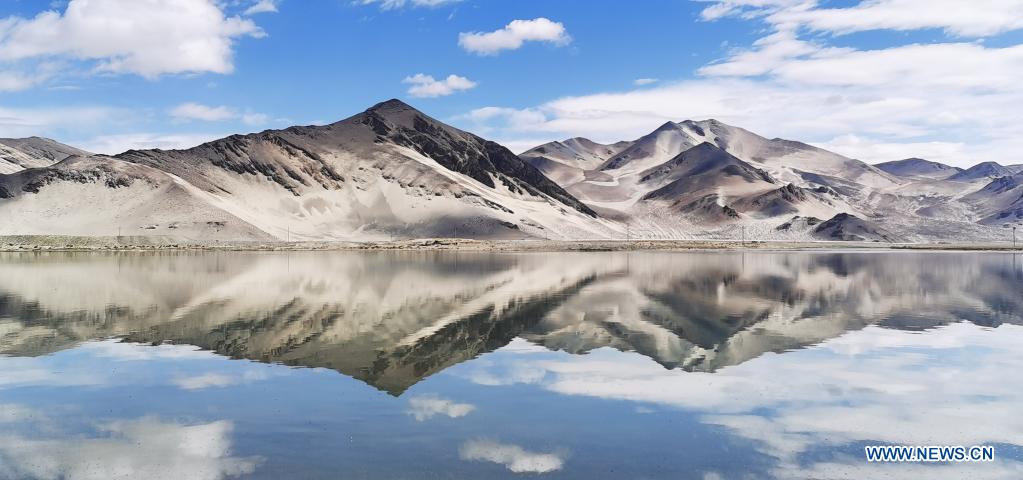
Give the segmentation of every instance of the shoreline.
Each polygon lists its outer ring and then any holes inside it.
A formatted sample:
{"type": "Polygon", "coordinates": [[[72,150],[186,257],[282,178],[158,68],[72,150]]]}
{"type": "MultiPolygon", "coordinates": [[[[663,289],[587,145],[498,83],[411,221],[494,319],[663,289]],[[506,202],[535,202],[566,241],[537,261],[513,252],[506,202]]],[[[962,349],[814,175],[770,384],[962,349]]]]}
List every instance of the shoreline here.
{"type": "Polygon", "coordinates": [[[951,251],[1023,251],[1023,241],[1014,248],[1011,242],[883,243],[876,242],[830,241],[801,242],[795,241],[679,240],[483,240],[448,238],[360,242],[346,241],[304,241],[296,242],[274,241],[182,241],[168,238],[135,236],[109,237],[20,235],[16,236],[0,236],[0,252],[56,252],[179,251],[474,251],[515,252],[636,251],[746,250],[898,250],[951,251]]]}

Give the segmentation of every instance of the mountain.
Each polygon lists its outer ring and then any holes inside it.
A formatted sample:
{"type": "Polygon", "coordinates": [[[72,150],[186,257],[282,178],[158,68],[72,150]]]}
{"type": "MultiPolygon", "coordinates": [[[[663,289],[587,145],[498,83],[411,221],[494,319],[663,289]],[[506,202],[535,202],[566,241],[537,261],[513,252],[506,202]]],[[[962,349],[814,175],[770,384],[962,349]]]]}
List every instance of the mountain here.
{"type": "MultiPolygon", "coordinates": [[[[605,236],[610,224],[536,169],[500,145],[442,123],[397,100],[389,100],[345,120],[323,126],[300,126],[245,135],[235,135],[185,150],[134,150],[112,157],[97,156],[87,163],[59,164],[32,175],[47,179],[38,188],[26,189],[33,179],[5,180],[8,200],[0,202],[0,213],[24,219],[29,211],[45,216],[46,233],[110,235],[117,229],[90,220],[91,215],[124,219],[134,218],[116,202],[105,202],[101,213],[85,212],[71,199],[85,195],[99,195],[105,188],[112,198],[129,191],[149,202],[167,206],[159,216],[136,222],[122,221],[120,225],[132,234],[181,236],[181,225],[204,225],[212,221],[204,231],[190,231],[189,239],[225,238],[245,232],[245,238],[351,240],[435,237],[504,238],[605,236]],[[108,170],[150,179],[128,185],[108,181],[108,170]],[[140,168],[136,171],[123,166],[124,162],[140,168]],[[173,183],[181,189],[163,188],[173,183]]],[[[44,227],[30,225],[26,222],[2,222],[0,233],[43,233],[44,227]]]]}
{"type": "Polygon", "coordinates": [[[148,235],[162,229],[182,239],[200,238],[210,231],[214,237],[244,240],[263,240],[272,239],[266,233],[217,207],[212,197],[173,176],[154,168],[103,156],[72,156],[49,167],[27,169],[8,175],[0,175],[0,232],[27,235],[48,235],[56,233],[93,236],[148,235]]]}
{"type": "Polygon", "coordinates": [[[983,162],[950,177],[949,180],[960,181],[971,181],[981,179],[986,179],[1012,175],[1014,172],[1008,168],[1001,165],[995,162],[983,162]]]}
{"type": "Polygon", "coordinates": [[[28,168],[34,168],[48,166],[39,159],[31,156],[21,151],[0,143],[0,174],[7,174],[16,172],[28,168]]]}
{"type": "Polygon", "coordinates": [[[879,169],[897,177],[917,177],[935,179],[945,179],[965,171],[960,168],[918,158],[911,158],[907,159],[881,163],[874,165],[879,169]]]}
{"type": "Polygon", "coordinates": [[[620,152],[609,158],[598,169],[602,171],[611,171],[634,172],[651,168],[671,159],[686,150],[705,141],[700,130],[686,129],[682,125],[671,122],[667,122],[652,132],[632,142],[628,142],[628,146],[620,152]]]}
{"type": "Polygon", "coordinates": [[[915,157],[873,166],[799,141],[765,137],[716,120],[667,122],[637,139],[604,144],[580,137],[543,144],[518,155],[494,142],[447,125],[398,100],[388,100],[344,120],[321,126],[299,126],[228,137],[183,150],[132,150],[115,156],[95,155],[42,138],[0,139],[0,234],[138,236],[174,243],[225,240],[289,240],[360,241],[441,237],[492,239],[697,239],[941,241],[1005,241],[1005,226],[1023,219],[1023,192],[1015,168],[988,162],[963,170],[915,157]]]}
{"type": "Polygon", "coordinates": [[[712,120],[668,122],[636,140],[619,142],[582,162],[570,162],[547,145],[522,153],[523,159],[562,181],[568,191],[606,217],[628,222],[631,230],[644,237],[691,238],[695,236],[736,237],[742,233],[738,227],[752,227],[769,237],[784,220],[774,217],[799,215],[829,218],[841,212],[866,213],[852,206],[864,203],[877,192],[902,186],[905,181],[867,164],[799,142],[761,137],[746,130],[712,120]]]}
{"type": "Polygon", "coordinates": [[[979,223],[994,226],[1017,224],[1023,222],[1023,172],[1010,176],[1004,176],[996,178],[979,190],[964,197],[966,201],[972,203],[983,216],[979,223]]]}
{"type": "Polygon", "coordinates": [[[846,213],[841,213],[817,225],[813,231],[817,239],[825,240],[892,242],[898,241],[898,236],[868,221],[846,213]]]}
{"type": "Polygon", "coordinates": [[[87,156],[91,153],[45,138],[37,137],[27,138],[0,138],[0,174],[14,173],[23,169],[45,167],[53,164],[71,156],[87,156]]]}
{"type": "Polygon", "coordinates": [[[613,156],[629,146],[631,142],[620,142],[613,144],[601,144],[582,137],[576,137],[567,140],[550,142],[533,148],[519,155],[524,160],[537,168],[549,178],[561,185],[576,183],[585,179],[586,172],[593,170],[613,156]]]}
{"type": "Polygon", "coordinates": [[[608,144],[590,142],[592,155],[565,155],[551,143],[525,152],[522,158],[558,180],[567,191],[605,217],[627,225],[630,238],[712,239],[725,238],[749,238],[800,241],[827,239],[832,240],[923,241],[946,240],[1005,241],[1005,231],[995,228],[1016,218],[1019,197],[1008,193],[995,196],[981,189],[986,181],[1013,173],[1015,169],[988,162],[966,170],[918,158],[913,158],[873,165],[797,141],[767,137],[712,119],[699,121],[667,122],[641,138],[608,144]],[[822,227],[818,219],[834,220],[822,227]],[[691,169],[686,165],[703,165],[691,169]]]}

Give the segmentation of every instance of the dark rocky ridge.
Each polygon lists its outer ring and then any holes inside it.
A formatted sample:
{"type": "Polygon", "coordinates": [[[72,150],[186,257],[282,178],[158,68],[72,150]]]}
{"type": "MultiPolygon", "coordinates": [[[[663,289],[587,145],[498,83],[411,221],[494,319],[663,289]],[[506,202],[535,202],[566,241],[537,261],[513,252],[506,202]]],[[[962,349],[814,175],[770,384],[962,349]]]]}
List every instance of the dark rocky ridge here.
{"type": "Polygon", "coordinates": [[[507,188],[516,193],[526,192],[536,196],[547,195],[587,215],[596,216],[595,212],[545,176],[535,167],[524,161],[506,148],[496,143],[446,125],[428,116],[399,100],[393,99],[374,106],[353,118],[370,127],[378,136],[378,142],[389,141],[412,149],[436,161],[447,169],[464,174],[491,188],[495,188],[494,176],[498,177],[507,188]]]}

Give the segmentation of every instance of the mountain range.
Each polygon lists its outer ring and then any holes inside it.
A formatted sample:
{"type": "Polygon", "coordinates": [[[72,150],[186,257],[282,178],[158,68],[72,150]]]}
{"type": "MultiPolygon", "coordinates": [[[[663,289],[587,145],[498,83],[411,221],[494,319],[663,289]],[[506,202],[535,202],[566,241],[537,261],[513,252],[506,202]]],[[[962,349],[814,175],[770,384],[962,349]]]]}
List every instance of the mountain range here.
{"type": "Polygon", "coordinates": [[[1005,240],[1007,227],[1023,220],[1023,166],[982,162],[967,170],[917,158],[872,165],[797,141],[766,138],[716,120],[668,122],[638,139],[604,144],[580,137],[544,144],[517,155],[501,145],[443,123],[398,100],[385,101],[347,119],[323,126],[301,126],[226,137],[185,150],[133,150],[111,156],[94,154],[44,138],[0,139],[0,235],[154,236],[184,241],[241,240],[379,240],[436,237],[495,239],[689,239],[832,240],[892,242],[1005,240]]]}

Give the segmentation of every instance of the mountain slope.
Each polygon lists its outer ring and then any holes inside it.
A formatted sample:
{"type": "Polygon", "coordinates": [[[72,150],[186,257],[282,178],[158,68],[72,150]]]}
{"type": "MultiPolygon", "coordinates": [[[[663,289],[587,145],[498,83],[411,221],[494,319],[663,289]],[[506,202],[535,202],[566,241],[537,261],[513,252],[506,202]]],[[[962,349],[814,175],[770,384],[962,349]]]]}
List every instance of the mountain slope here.
{"type": "Polygon", "coordinates": [[[49,235],[53,234],[99,236],[128,235],[151,235],[159,229],[165,234],[183,240],[198,238],[262,240],[271,238],[266,233],[211,204],[209,196],[174,177],[156,169],[101,156],[82,157],[74,155],[49,167],[28,169],[9,175],[0,175],[0,234],[35,235],[49,235]]]}
{"type": "Polygon", "coordinates": [[[995,162],[984,162],[973,166],[968,169],[950,177],[949,180],[960,181],[970,181],[988,178],[994,178],[1013,175],[1013,171],[995,162]]]}
{"type": "Polygon", "coordinates": [[[562,186],[566,186],[588,179],[587,172],[593,171],[608,159],[629,146],[632,142],[619,142],[608,145],[597,143],[581,137],[576,137],[567,140],[551,142],[539,146],[520,154],[521,158],[541,171],[549,178],[562,186]]]}
{"type": "Polygon", "coordinates": [[[868,221],[846,213],[841,213],[817,225],[813,234],[819,239],[826,240],[892,242],[898,241],[899,237],[895,234],[868,221]]]}
{"type": "Polygon", "coordinates": [[[979,223],[994,226],[1017,224],[1023,222],[1023,173],[1010,176],[1004,176],[996,178],[979,190],[966,196],[964,200],[972,204],[983,217],[979,223]]]}
{"type": "MultiPolygon", "coordinates": [[[[438,237],[503,238],[607,236],[611,223],[597,218],[595,213],[533,167],[502,146],[444,124],[399,101],[391,99],[352,117],[329,125],[297,127],[229,137],[185,150],[155,150],[129,151],[114,157],[96,157],[95,161],[117,171],[124,162],[147,168],[146,175],[158,172],[179,185],[187,186],[192,199],[204,203],[194,208],[198,219],[185,210],[132,234],[177,236],[181,224],[199,224],[214,211],[245,227],[246,239],[258,235],[293,240],[361,240],[438,237]]],[[[90,218],[67,200],[85,185],[54,171],[37,175],[54,175],[55,181],[33,191],[20,191],[21,203],[29,200],[68,206],[47,211],[52,218],[90,218]]],[[[116,204],[105,206],[104,215],[125,216],[123,209],[116,204]]],[[[8,233],[40,229],[26,225],[8,226],[8,233]]],[[[221,238],[224,231],[211,228],[202,238],[221,238]]],[[[55,228],[52,233],[68,233],[68,229],[55,228]]],[[[97,222],[95,230],[110,229],[97,222]]]]}
{"type": "Polygon", "coordinates": [[[881,163],[874,165],[879,169],[893,175],[900,177],[918,177],[934,179],[945,179],[964,171],[963,169],[946,165],[941,163],[926,160],[918,158],[911,158],[907,159],[881,163]]]}
{"type": "Polygon", "coordinates": [[[657,188],[642,196],[643,200],[658,199],[683,200],[688,196],[721,189],[732,186],[753,190],[768,187],[763,183],[772,184],[777,183],[768,174],[738,159],[716,146],[709,143],[702,143],[697,146],[682,152],[674,158],[662,164],[639,173],[640,184],[657,188]]]}
{"type": "Polygon", "coordinates": [[[26,138],[0,138],[0,174],[12,173],[23,169],[45,167],[53,164],[71,156],[87,156],[92,154],[90,153],[46,138],[36,137],[26,138]]]}
{"type": "Polygon", "coordinates": [[[704,142],[700,130],[687,129],[683,125],[668,121],[649,134],[629,143],[628,147],[608,159],[600,166],[599,170],[604,171],[618,170],[624,173],[635,172],[651,168],[669,160],[686,150],[704,142]]]}

